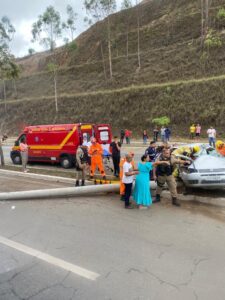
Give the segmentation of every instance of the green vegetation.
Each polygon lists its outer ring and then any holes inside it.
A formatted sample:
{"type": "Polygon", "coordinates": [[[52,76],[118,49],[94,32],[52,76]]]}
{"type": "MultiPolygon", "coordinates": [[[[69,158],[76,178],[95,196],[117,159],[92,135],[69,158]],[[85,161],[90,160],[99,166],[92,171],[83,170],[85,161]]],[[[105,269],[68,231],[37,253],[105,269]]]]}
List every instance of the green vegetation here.
{"type": "Polygon", "coordinates": [[[159,126],[168,126],[170,123],[170,118],[166,116],[164,116],[162,117],[156,118],[152,120],[152,123],[159,126]]]}
{"type": "Polygon", "coordinates": [[[206,38],[204,42],[205,48],[206,46],[208,50],[211,48],[217,48],[222,46],[222,41],[220,37],[216,32],[215,30],[210,29],[207,35],[206,34],[206,38]]]}
{"type": "Polygon", "coordinates": [[[33,42],[35,41],[39,41],[41,45],[45,45],[48,50],[49,48],[52,52],[53,51],[56,45],[56,40],[60,37],[61,31],[61,18],[59,12],[56,11],[53,6],[49,6],[43,14],[39,16],[38,20],[34,23],[32,28],[33,42]]]}

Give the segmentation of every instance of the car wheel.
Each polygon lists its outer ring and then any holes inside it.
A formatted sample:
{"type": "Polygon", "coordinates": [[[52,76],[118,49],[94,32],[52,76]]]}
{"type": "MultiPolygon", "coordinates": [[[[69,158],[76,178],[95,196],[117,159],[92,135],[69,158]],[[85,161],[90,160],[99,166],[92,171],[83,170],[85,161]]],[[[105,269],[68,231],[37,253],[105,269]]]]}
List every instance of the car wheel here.
{"type": "Polygon", "coordinates": [[[12,159],[13,163],[16,165],[20,165],[22,163],[20,154],[18,153],[19,154],[15,154],[17,153],[13,154],[12,159]]]}
{"type": "Polygon", "coordinates": [[[66,155],[64,157],[63,155],[60,159],[60,164],[63,168],[67,169],[72,167],[72,158],[70,156],[66,155]]]}

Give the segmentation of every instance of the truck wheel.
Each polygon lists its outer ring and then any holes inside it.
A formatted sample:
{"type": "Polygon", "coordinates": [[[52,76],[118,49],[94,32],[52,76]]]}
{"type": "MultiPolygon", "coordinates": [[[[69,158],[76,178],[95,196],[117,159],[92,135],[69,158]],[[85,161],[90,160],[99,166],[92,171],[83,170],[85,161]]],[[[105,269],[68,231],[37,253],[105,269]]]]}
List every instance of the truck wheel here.
{"type": "Polygon", "coordinates": [[[12,155],[12,160],[15,165],[20,165],[22,163],[20,154],[18,153],[16,153],[12,155]]]}
{"type": "Polygon", "coordinates": [[[70,156],[66,155],[64,157],[63,155],[60,159],[60,164],[63,168],[67,169],[72,167],[72,158],[70,156]]]}

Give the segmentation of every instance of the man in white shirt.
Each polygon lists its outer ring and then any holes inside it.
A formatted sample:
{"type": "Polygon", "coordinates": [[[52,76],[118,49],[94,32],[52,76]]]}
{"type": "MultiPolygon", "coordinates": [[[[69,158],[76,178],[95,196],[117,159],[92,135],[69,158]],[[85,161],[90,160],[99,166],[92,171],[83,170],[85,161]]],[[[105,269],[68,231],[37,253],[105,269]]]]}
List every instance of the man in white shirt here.
{"type": "Polygon", "coordinates": [[[213,146],[215,149],[216,135],[216,130],[211,126],[207,131],[208,138],[210,146],[213,146]]]}
{"type": "Polygon", "coordinates": [[[130,204],[130,198],[132,190],[133,181],[134,179],[134,175],[138,174],[138,172],[134,170],[132,164],[131,165],[132,157],[130,154],[126,154],[126,161],[123,166],[123,175],[122,182],[124,183],[125,187],[125,207],[126,209],[130,209],[133,208],[130,204]]]}

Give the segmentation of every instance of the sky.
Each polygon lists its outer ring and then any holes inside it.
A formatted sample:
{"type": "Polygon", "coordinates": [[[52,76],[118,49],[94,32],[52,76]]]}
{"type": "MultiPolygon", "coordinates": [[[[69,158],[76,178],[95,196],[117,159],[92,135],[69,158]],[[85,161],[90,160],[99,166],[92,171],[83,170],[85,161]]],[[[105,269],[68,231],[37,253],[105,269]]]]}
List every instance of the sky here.
{"type": "MultiPolygon", "coordinates": [[[[16,30],[13,40],[10,44],[11,51],[16,57],[20,57],[24,56],[28,54],[28,49],[31,48],[35,49],[37,52],[45,50],[38,42],[34,43],[31,42],[32,36],[31,31],[33,23],[37,21],[39,15],[43,14],[43,13],[49,5],[53,5],[56,10],[59,11],[62,19],[66,20],[66,9],[67,5],[71,5],[74,9],[74,10],[78,15],[78,19],[76,23],[76,35],[87,29],[86,25],[84,24],[83,20],[86,14],[86,12],[83,6],[83,0],[0,0],[0,19],[4,16],[8,16],[16,30]]],[[[116,0],[118,9],[121,7],[122,0],[116,0]]],[[[57,44],[59,47],[62,41],[57,44]]]]}

